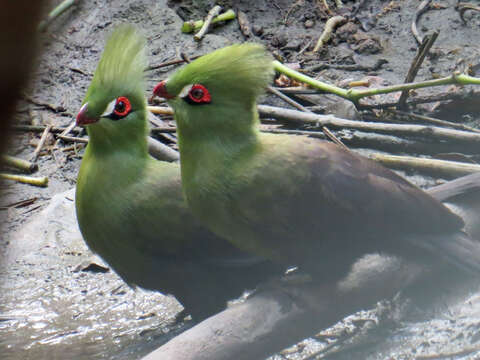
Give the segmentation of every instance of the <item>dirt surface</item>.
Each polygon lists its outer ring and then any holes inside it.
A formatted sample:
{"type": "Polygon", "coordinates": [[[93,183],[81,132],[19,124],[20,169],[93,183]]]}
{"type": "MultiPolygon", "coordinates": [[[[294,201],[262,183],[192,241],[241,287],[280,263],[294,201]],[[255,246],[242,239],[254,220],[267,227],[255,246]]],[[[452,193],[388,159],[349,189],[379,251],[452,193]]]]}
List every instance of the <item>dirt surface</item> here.
{"type": "MultiPolygon", "coordinates": [[[[375,76],[380,85],[402,83],[418,47],[410,31],[410,24],[419,2],[415,0],[384,1],[378,0],[367,1],[356,14],[354,20],[338,29],[330,43],[317,54],[310,53],[330,15],[314,0],[238,1],[233,8],[246,12],[253,33],[248,39],[239,31],[237,20],[217,27],[199,44],[179,30],[183,20],[202,18],[215,2],[211,1],[122,0],[108,1],[83,0],[53,22],[42,38],[43,55],[39,58],[25,99],[19,104],[15,124],[32,124],[32,113],[37,122],[65,127],[70,124],[79,108],[102,51],[106,36],[117,23],[126,22],[137,24],[148,38],[148,57],[151,65],[178,58],[181,51],[191,57],[231,44],[247,40],[264,43],[278,58],[290,63],[299,63],[305,70],[322,63],[328,68],[309,73],[329,83],[345,84],[347,80],[359,80],[367,76],[375,76]],[[383,58],[388,62],[375,70],[367,71],[347,71],[331,65],[373,65],[383,58]]],[[[0,296],[0,354],[7,359],[39,359],[64,358],[65,352],[77,359],[104,359],[137,358],[165,339],[162,334],[179,329],[184,325],[172,325],[180,306],[170,298],[161,295],[128,289],[115,274],[77,270],[83,262],[95,262],[76,232],[73,207],[65,205],[65,191],[73,188],[83,152],[82,144],[68,150],[73,145],[60,142],[54,150],[55,139],[50,138],[38,161],[38,175],[49,177],[49,187],[41,188],[2,181],[0,220],[3,224],[3,235],[0,241],[0,252],[10,257],[3,263],[0,296]],[[47,206],[55,194],[61,194],[50,206],[67,206],[64,224],[59,212],[52,218],[47,206]],[[16,207],[10,205],[27,199],[35,199],[28,206],[16,207]],[[67,239],[77,239],[72,243],[63,243],[62,231],[71,232],[67,239]],[[57,225],[45,226],[56,218],[57,225]]],[[[441,32],[430,56],[426,59],[417,77],[422,80],[478,67],[480,13],[466,12],[464,24],[455,8],[456,0],[444,0],[421,17],[418,27],[421,34],[436,30],[441,32]]],[[[360,358],[412,357],[416,350],[425,353],[447,353],[449,342],[455,340],[455,350],[472,347],[477,340],[478,304],[458,307],[459,322],[444,319],[411,324],[393,336],[382,336],[377,346],[364,341],[360,358]],[[403,344],[404,338],[411,341],[406,348],[403,344]]],[[[453,114],[450,106],[422,107],[449,120],[477,126],[478,101],[460,105],[453,114]]],[[[36,133],[17,132],[12,140],[9,153],[29,160],[40,135],[36,133]]],[[[306,105],[318,105],[327,111],[340,102],[337,97],[316,95],[299,99],[306,105]]],[[[166,67],[148,72],[148,90],[176,68],[166,67]]],[[[408,173],[408,178],[421,186],[428,186],[440,180],[408,173]]],[[[276,356],[275,359],[298,359],[308,353],[301,345],[289,354],[276,356]]],[[[348,15],[352,11],[336,9],[333,1],[327,1],[333,13],[348,15]]],[[[289,107],[278,98],[266,97],[263,102],[289,107]]],[[[314,349],[323,344],[309,342],[306,349],[314,349]]],[[[173,138],[164,136],[159,139],[171,145],[173,138]]],[[[344,2],[347,7],[358,6],[359,2],[344,2]]],[[[417,93],[436,93],[437,89],[427,89],[417,93]]],[[[340,358],[352,356],[344,353],[340,358]]]]}

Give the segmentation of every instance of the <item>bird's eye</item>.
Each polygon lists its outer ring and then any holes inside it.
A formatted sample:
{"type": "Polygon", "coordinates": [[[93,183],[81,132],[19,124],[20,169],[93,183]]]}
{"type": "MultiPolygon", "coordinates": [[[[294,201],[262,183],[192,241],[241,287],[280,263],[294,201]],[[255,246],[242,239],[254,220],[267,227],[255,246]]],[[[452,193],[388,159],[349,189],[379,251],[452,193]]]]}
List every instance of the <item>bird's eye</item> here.
{"type": "Polygon", "coordinates": [[[209,92],[206,87],[200,84],[195,84],[191,86],[191,87],[186,98],[185,99],[189,102],[193,104],[207,104],[211,102],[211,97],[209,92]]]}
{"type": "Polygon", "coordinates": [[[124,117],[129,114],[131,110],[131,106],[130,102],[127,98],[122,96],[117,98],[114,106],[113,113],[116,117],[120,118],[124,117]]]}
{"type": "Polygon", "coordinates": [[[202,99],[203,95],[204,97],[204,93],[203,89],[199,88],[195,88],[197,89],[192,89],[192,92],[191,90],[190,95],[194,98],[198,100],[202,99]]]}

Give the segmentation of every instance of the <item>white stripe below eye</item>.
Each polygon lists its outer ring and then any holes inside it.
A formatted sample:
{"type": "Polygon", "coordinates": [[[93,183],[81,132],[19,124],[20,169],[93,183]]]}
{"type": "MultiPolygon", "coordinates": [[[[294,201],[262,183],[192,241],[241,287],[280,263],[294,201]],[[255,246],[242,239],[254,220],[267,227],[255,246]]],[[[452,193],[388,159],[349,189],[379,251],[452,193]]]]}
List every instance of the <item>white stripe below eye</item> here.
{"type": "Polygon", "coordinates": [[[191,84],[186,86],[181,90],[181,91],[178,96],[181,98],[185,98],[188,94],[193,86],[193,84],[191,84]]]}
{"type": "Polygon", "coordinates": [[[108,117],[114,110],[116,102],[116,99],[114,99],[108,104],[105,110],[101,116],[102,117],[108,117]]]}

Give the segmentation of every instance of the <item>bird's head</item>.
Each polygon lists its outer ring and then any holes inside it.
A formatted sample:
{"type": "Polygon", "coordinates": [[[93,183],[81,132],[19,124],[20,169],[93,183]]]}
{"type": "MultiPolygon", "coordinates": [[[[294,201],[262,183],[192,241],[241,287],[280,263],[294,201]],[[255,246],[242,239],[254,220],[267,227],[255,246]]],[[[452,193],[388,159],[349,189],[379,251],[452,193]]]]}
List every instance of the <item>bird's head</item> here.
{"type": "Polygon", "coordinates": [[[76,120],[77,125],[86,126],[91,141],[100,144],[119,144],[137,141],[145,141],[148,130],[146,115],[146,104],[144,96],[145,87],[143,74],[146,64],[146,60],[144,52],[145,40],[132,25],[121,25],[115,29],[108,40],[76,120]]]}
{"type": "Polygon", "coordinates": [[[260,44],[246,43],[228,46],[201,57],[183,67],[175,73],[167,80],[160,82],[154,89],[154,96],[164,97],[175,111],[175,116],[180,134],[189,132],[193,132],[197,134],[214,129],[216,134],[228,132],[234,132],[243,128],[251,128],[258,120],[258,115],[255,108],[256,98],[265,91],[266,86],[271,82],[273,75],[272,58],[260,44]]]}

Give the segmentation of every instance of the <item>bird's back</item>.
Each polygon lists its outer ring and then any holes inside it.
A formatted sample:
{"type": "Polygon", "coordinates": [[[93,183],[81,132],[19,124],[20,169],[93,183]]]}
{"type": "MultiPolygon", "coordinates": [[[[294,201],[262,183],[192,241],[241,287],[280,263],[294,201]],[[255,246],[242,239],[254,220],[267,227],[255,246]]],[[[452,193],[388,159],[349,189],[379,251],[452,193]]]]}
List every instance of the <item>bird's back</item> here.
{"type": "Polygon", "coordinates": [[[315,271],[324,271],[322,264],[331,264],[330,269],[337,265],[343,269],[360,256],[372,252],[403,252],[404,242],[402,238],[409,235],[434,234],[459,231],[463,225],[462,220],[448,210],[445,206],[399,176],[368,159],[349,152],[331,143],[310,138],[281,135],[261,134],[259,148],[249,156],[242,155],[235,159],[229,159],[228,166],[216,168],[212,178],[223,172],[223,183],[216,184],[224,191],[207,190],[197,192],[205,196],[196,198],[195,203],[216,210],[208,213],[197,208],[195,213],[204,212],[202,220],[223,236],[228,237],[239,246],[245,249],[292,265],[305,264],[315,271]]]}

